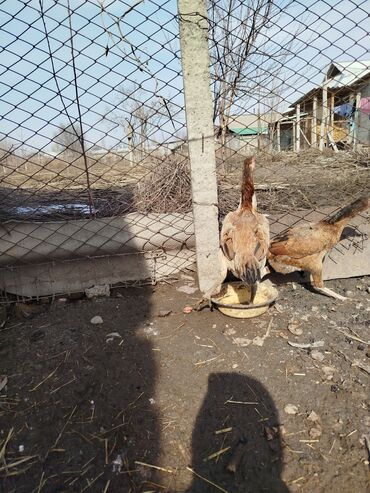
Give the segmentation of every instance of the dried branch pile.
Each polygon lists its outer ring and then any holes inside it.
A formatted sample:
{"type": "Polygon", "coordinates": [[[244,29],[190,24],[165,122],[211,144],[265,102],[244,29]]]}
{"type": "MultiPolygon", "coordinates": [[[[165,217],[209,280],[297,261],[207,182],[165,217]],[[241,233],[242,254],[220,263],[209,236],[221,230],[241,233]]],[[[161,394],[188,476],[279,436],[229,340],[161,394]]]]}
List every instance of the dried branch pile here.
{"type": "Polygon", "coordinates": [[[159,165],[143,179],[138,183],[133,196],[133,209],[140,212],[153,212],[157,213],[178,212],[187,212],[192,209],[191,198],[191,183],[189,162],[188,159],[173,156],[169,156],[159,165]]]}

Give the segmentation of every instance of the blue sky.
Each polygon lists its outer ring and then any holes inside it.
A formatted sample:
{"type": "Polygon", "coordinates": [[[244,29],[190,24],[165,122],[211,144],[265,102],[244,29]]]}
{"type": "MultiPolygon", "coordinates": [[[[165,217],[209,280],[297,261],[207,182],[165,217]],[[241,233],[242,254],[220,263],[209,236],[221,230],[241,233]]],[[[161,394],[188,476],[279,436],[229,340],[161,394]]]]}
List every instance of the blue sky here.
{"type": "MultiPolygon", "coordinates": [[[[164,116],[161,132],[155,135],[156,139],[172,140],[175,130],[183,128],[184,120],[181,69],[177,36],[177,1],[143,1],[120,20],[120,34],[115,21],[136,1],[104,0],[104,13],[97,0],[70,0],[73,12],[71,20],[74,33],[75,60],[77,69],[79,92],[88,147],[96,143],[109,148],[124,142],[124,128],[116,122],[128,116],[125,105],[117,106],[122,99],[118,89],[133,82],[141,84],[143,100],[149,105],[163,98],[171,102],[172,122],[164,116]]],[[[6,0],[0,3],[0,21],[2,53],[0,59],[0,104],[1,110],[0,139],[6,137],[16,142],[24,141],[27,148],[48,150],[59,123],[69,123],[56,89],[38,0],[6,0]]],[[[367,13],[370,9],[370,1],[308,0],[304,2],[280,1],[283,11],[272,20],[271,26],[259,43],[273,50],[288,45],[299,28],[299,33],[292,45],[292,52],[277,75],[284,87],[284,107],[323,79],[323,68],[333,60],[355,60],[370,59],[368,48],[370,44],[367,13]]],[[[48,33],[59,85],[70,118],[75,121],[77,114],[69,38],[67,0],[44,0],[45,23],[48,33]]],[[[256,100],[252,97],[240,102],[239,111],[254,111],[256,100]]]]}

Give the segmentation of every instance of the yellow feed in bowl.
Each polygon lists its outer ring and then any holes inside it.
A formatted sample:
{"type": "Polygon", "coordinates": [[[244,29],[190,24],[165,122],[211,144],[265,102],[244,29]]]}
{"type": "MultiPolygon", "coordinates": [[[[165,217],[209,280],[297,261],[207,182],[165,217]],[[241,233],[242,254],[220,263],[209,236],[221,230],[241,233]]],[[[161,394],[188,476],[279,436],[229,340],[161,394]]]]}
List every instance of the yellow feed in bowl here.
{"type": "Polygon", "coordinates": [[[236,318],[250,318],[259,316],[266,312],[271,304],[277,297],[277,291],[270,281],[266,280],[258,285],[257,292],[253,304],[248,304],[250,297],[250,288],[239,282],[229,283],[224,285],[220,295],[212,300],[220,312],[228,316],[236,318]],[[242,304],[246,307],[244,308],[231,307],[221,306],[225,304],[228,305],[238,305],[242,304]]]}

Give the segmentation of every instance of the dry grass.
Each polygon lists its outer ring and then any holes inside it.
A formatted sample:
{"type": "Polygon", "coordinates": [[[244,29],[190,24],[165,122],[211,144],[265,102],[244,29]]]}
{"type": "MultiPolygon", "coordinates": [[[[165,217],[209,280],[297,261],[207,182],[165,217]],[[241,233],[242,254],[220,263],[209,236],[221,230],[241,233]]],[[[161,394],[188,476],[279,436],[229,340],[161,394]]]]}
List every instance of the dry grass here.
{"type": "MultiPolygon", "coordinates": [[[[258,154],[255,177],[259,206],[262,211],[272,213],[342,204],[362,194],[369,193],[369,152],[360,153],[306,150],[298,155],[292,152],[258,154]]],[[[98,159],[89,158],[90,179],[96,215],[100,217],[118,215],[133,211],[150,212],[186,212],[191,210],[191,187],[189,163],[186,157],[178,155],[163,157],[150,155],[138,163],[133,165],[121,157],[113,154],[108,154],[98,159]]],[[[40,209],[29,214],[35,219],[49,218],[83,217],[81,210],[72,208],[46,211],[44,207],[53,204],[87,204],[86,176],[82,159],[49,159],[35,156],[24,163],[8,161],[1,176],[0,197],[0,216],[2,220],[19,219],[16,207],[35,207],[40,209]]],[[[243,155],[228,157],[227,166],[218,165],[219,203],[221,217],[238,205],[243,155]]]]}
{"type": "MultiPolygon", "coordinates": [[[[292,152],[284,152],[258,155],[255,176],[258,202],[260,210],[271,213],[284,212],[288,210],[311,209],[328,206],[340,206],[360,195],[370,193],[370,158],[368,153],[359,153],[324,151],[307,150],[302,152],[298,155],[292,152]]],[[[235,208],[238,204],[241,175],[241,157],[235,159],[235,164],[228,167],[232,171],[220,173],[219,182],[219,201],[221,213],[235,208]]]]}

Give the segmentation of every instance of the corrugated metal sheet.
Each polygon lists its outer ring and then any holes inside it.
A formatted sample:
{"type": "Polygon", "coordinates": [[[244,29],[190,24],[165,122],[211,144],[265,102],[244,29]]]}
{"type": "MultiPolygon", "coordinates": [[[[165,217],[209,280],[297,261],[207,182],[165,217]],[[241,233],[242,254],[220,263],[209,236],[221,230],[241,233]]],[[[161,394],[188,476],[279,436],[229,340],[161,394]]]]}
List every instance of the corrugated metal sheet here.
{"type": "MultiPolygon", "coordinates": [[[[329,78],[327,87],[330,89],[338,89],[346,87],[349,87],[370,74],[370,60],[359,61],[335,62],[330,64],[325,72],[329,78]]],[[[295,111],[295,106],[300,103],[309,99],[311,99],[316,95],[320,98],[321,96],[322,86],[319,86],[312,89],[292,103],[288,109],[284,111],[284,116],[295,111]]]]}
{"type": "Polygon", "coordinates": [[[370,60],[365,60],[361,61],[337,62],[331,64],[328,68],[326,72],[328,79],[328,88],[334,89],[344,87],[350,86],[360,79],[365,77],[370,74],[370,60]],[[332,74],[336,74],[332,77],[330,75],[332,74]]]}
{"type": "Polygon", "coordinates": [[[263,134],[267,134],[268,132],[268,127],[263,127],[259,128],[255,127],[251,127],[247,128],[229,128],[229,131],[240,136],[245,136],[263,134]]]}

